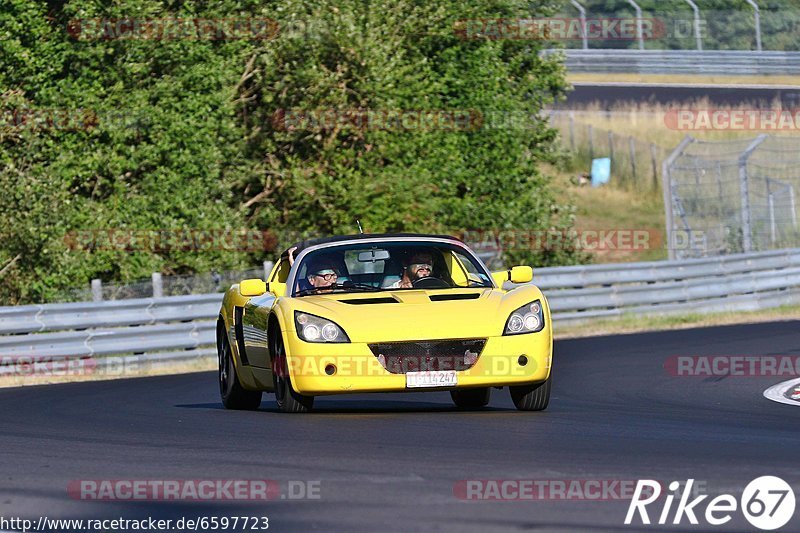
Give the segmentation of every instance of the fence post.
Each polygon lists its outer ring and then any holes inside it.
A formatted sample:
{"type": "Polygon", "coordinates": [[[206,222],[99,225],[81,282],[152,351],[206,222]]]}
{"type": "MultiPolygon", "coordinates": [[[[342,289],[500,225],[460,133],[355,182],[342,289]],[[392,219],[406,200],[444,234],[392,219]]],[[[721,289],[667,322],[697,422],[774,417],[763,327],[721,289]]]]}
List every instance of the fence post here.
{"type": "Polygon", "coordinates": [[[768,208],[770,224],[770,239],[773,246],[776,244],[777,232],[775,216],[774,205],[774,198],[772,193],[768,193],[768,208]]]}
{"type": "Polygon", "coordinates": [[[640,50],[644,50],[643,30],[643,26],[642,11],[639,5],[633,0],[626,0],[630,5],[634,7],[636,14],[636,32],[640,50]]]}
{"type": "Polygon", "coordinates": [[[752,251],[752,235],[748,177],[747,170],[747,163],[750,156],[757,147],[767,138],[767,134],[761,134],[755,139],[739,157],[739,173],[740,185],[742,233],[742,248],[745,253],[752,251]]]}
{"type": "Polygon", "coordinates": [[[591,160],[595,159],[594,158],[593,137],[593,128],[591,124],[589,124],[588,127],[588,139],[589,149],[590,163],[591,165],[591,160]]]}
{"type": "Polygon", "coordinates": [[[569,127],[570,143],[571,151],[574,152],[575,150],[574,124],[574,112],[570,111],[569,116],[569,127]]]}
{"type": "Polygon", "coordinates": [[[655,143],[651,143],[650,146],[651,162],[652,168],[653,182],[654,190],[658,190],[658,182],[657,159],[657,152],[655,143]]]}
{"type": "Polygon", "coordinates": [[[163,297],[163,283],[162,274],[157,272],[153,272],[151,276],[152,284],[152,294],[153,298],[159,298],[163,297]]]}
{"type": "Polygon", "coordinates": [[[673,238],[674,230],[672,197],[671,184],[671,179],[668,166],[672,163],[665,160],[662,164],[663,198],[665,213],[666,235],[666,243],[668,254],[668,260],[676,260],[676,251],[673,245],[673,238]]]}
{"type": "Polygon", "coordinates": [[[761,30],[760,17],[760,10],[758,4],[753,0],[746,0],[748,4],[754,8],[754,15],[755,29],[756,45],[757,51],[761,52],[762,50],[761,30]]]}
{"type": "Polygon", "coordinates": [[[635,184],[637,180],[636,157],[635,142],[633,137],[629,135],[629,142],[630,156],[632,175],[634,183],[635,184]]]}
{"type": "Polygon", "coordinates": [[[263,262],[264,274],[264,279],[265,281],[269,281],[269,275],[274,267],[274,263],[268,260],[263,262]]]}
{"type": "Polygon", "coordinates": [[[99,302],[103,300],[102,283],[101,279],[91,279],[91,284],[92,302],[99,302]]]}
{"type": "Polygon", "coordinates": [[[777,229],[775,217],[774,196],[771,185],[771,178],[765,178],[766,189],[768,205],[768,213],[770,225],[770,239],[771,245],[775,246],[777,239],[777,229]]]}
{"type": "Polygon", "coordinates": [[[571,0],[572,5],[580,12],[581,29],[582,45],[584,50],[588,49],[588,37],[587,32],[586,11],[582,4],[581,4],[575,0],[571,0]]]}
{"type": "Polygon", "coordinates": [[[702,46],[701,21],[699,8],[693,0],[684,0],[689,4],[693,11],[694,17],[694,28],[696,43],[696,47],[698,51],[702,51],[703,47],[702,46]]]}
{"type": "Polygon", "coordinates": [[[613,132],[609,130],[608,133],[609,155],[610,159],[612,159],[613,162],[614,156],[614,149],[613,140],[614,136],[613,132]]]}
{"type": "Polygon", "coordinates": [[[722,180],[722,175],[721,164],[718,160],[716,167],[716,178],[718,191],[719,209],[719,213],[721,219],[724,211],[724,198],[722,180]]]}
{"type": "MultiPolygon", "coordinates": [[[[619,168],[614,159],[614,149],[613,140],[614,134],[610,129],[608,132],[609,156],[611,163],[613,169],[619,168]]],[[[622,181],[617,175],[617,180],[621,185],[622,181]]]]}
{"type": "Polygon", "coordinates": [[[673,204],[673,197],[671,185],[671,181],[670,168],[675,161],[684,151],[688,145],[695,141],[692,137],[687,135],[676,148],[662,163],[662,177],[663,199],[665,212],[666,232],[668,256],[670,260],[676,260],[676,250],[674,246],[673,204]]]}

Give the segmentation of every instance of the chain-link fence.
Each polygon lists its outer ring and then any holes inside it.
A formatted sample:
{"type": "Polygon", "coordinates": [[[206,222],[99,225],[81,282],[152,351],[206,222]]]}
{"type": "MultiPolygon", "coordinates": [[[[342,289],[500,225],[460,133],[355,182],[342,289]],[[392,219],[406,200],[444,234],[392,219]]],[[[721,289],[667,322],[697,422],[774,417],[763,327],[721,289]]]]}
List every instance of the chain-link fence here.
{"type": "Polygon", "coordinates": [[[798,228],[797,195],[800,184],[800,137],[786,137],[760,135],[754,138],[717,142],[703,142],[688,136],[664,162],[664,172],[668,185],[664,195],[671,258],[696,257],[800,246],[800,232],[798,228]]]}
{"type": "Polygon", "coordinates": [[[150,279],[118,284],[103,283],[99,280],[93,280],[88,286],[68,291],[53,301],[64,302],[118,300],[136,298],[160,297],[210,293],[226,291],[233,284],[238,283],[244,279],[255,278],[266,279],[265,270],[271,269],[271,262],[267,262],[264,266],[243,270],[202,273],[182,276],[162,276],[156,273],[150,279]]]}
{"type": "Polygon", "coordinates": [[[800,49],[796,36],[800,25],[800,13],[795,2],[787,0],[758,0],[732,4],[730,9],[712,9],[708,2],[694,2],[695,12],[691,1],[665,3],[655,0],[643,0],[611,2],[573,0],[563,3],[559,14],[550,19],[540,19],[537,30],[551,39],[563,43],[564,48],[605,49],[689,50],[768,50],[791,51],[800,49]],[[637,6],[641,10],[637,15],[637,6]]]}
{"type": "MultiPolygon", "coordinates": [[[[262,266],[249,269],[203,273],[181,276],[163,276],[156,272],[147,280],[141,280],[128,283],[104,283],[100,280],[94,280],[85,287],[64,292],[51,301],[42,303],[98,301],[203,294],[226,291],[230,286],[243,280],[252,278],[267,279],[274,263],[266,260],[262,266]]],[[[502,250],[486,243],[475,243],[474,251],[490,268],[501,270],[505,267],[502,260],[502,250]]]]}
{"type": "Polygon", "coordinates": [[[564,147],[569,149],[577,167],[586,169],[586,177],[590,177],[589,171],[594,158],[611,158],[611,185],[638,191],[658,191],[660,187],[659,166],[668,153],[666,149],[653,143],[614,131],[597,127],[581,120],[582,116],[598,112],[566,111],[551,111],[550,116],[551,125],[559,130],[564,147]]]}

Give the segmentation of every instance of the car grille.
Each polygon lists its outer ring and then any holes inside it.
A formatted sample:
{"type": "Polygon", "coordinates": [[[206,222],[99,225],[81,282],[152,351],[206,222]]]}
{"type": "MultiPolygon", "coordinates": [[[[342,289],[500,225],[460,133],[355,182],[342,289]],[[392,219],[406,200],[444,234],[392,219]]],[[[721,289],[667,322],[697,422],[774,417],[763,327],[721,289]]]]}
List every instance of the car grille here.
{"type": "Polygon", "coordinates": [[[374,356],[378,358],[385,369],[394,374],[403,374],[410,372],[436,370],[453,370],[460,371],[469,369],[475,364],[485,345],[487,339],[466,339],[462,340],[443,340],[380,343],[368,344],[374,356]]]}

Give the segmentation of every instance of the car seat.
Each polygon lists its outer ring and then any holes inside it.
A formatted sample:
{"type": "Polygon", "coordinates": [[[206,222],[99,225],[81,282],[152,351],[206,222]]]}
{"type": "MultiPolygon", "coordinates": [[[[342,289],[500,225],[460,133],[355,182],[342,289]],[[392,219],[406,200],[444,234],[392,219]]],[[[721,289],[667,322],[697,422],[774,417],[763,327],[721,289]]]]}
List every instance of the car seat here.
{"type": "Polygon", "coordinates": [[[399,257],[394,255],[386,261],[384,268],[384,277],[381,283],[381,287],[385,288],[397,282],[402,278],[403,268],[399,257]]]}

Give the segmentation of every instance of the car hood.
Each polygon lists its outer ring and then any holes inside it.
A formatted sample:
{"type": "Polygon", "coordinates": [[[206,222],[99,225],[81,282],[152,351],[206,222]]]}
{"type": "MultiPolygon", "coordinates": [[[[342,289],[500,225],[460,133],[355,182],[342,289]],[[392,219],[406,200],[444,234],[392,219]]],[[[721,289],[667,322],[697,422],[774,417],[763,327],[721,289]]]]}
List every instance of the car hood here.
{"type": "MultiPolygon", "coordinates": [[[[452,290],[404,290],[369,293],[317,295],[292,299],[291,310],[307,312],[333,321],[343,328],[352,342],[365,342],[419,340],[450,338],[481,338],[501,335],[508,316],[518,307],[535,299],[538,289],[525,295],[515,290],[508,293],[493,289],[472,289],[452,290]]],[[[288,321],[294,330],[294,318],[288,321]]]]}

